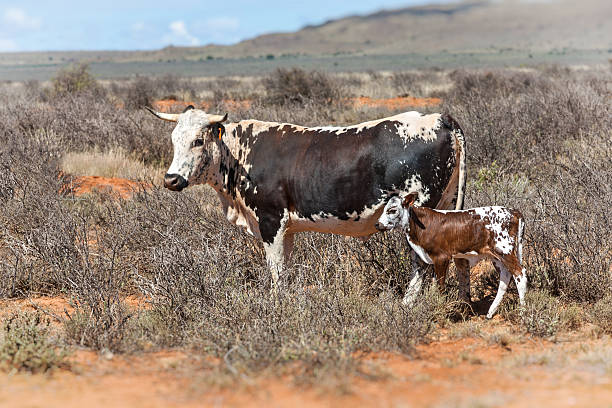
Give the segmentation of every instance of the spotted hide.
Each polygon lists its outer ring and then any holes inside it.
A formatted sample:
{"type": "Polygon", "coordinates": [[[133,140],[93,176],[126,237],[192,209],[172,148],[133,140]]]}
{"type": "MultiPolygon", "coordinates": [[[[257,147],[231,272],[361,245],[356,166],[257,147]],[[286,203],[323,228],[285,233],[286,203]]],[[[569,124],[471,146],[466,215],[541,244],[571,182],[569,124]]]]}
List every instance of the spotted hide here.
{"type": "Polygon", "coordinates": [[[245,120],[235,123],[223,124],[225,117],[208,114],[201,110],[189,108],[181,114],[166,114],[150,111],[159,117],[177,123],[172,135],[174,157],[164,181],[166,188],[179,191],[190,185],[207,183],[217,191],[226,217],[231,222],[244,227],[249,233],[263,240],[267,258],[275,283],[284,263],[291,255],[294,233],[302,231],[313,231],[359,237],[367,237],[376,232],[375,224],[389,197],[417,192],[419,205],[448,209],[462,208],[465,179],[465,151],[463,135],[459,126],[450,116],[438,114],[423,115],[417,112],[408,112],[390,117],[345,127],[305,127],[291,124],[245,120]]]}

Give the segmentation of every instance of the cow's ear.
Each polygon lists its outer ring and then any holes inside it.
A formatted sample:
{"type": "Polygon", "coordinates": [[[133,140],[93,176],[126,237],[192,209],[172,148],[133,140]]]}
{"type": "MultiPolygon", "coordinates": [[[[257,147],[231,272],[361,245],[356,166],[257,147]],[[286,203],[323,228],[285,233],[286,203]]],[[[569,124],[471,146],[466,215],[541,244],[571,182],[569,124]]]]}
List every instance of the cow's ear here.
{"type": "Polygon", "coordinates": [[[416,200],[418,197],[418,193],[416,192],[411,192],[413,193],[409,193],[404,199],[402,205],[404,206],[402,207],[408,208],[413,205],[416,200]]]}
{"type": "Polygon", "coordinates": [[[210,126],[210,134],[212,137],[221,141],[222,137],[225,133],[225,127],[220,123],[216,123],[210,126]]]}

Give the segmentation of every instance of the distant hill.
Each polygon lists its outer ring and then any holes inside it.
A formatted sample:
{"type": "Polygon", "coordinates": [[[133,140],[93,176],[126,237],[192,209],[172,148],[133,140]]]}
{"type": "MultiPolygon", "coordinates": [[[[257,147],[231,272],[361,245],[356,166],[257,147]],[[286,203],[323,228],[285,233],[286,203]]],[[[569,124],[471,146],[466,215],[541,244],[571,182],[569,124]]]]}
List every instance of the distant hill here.
{"type": "Polygon", "coordinates": [[[612,48],[612,0],[468,0],[461,3],[404,8],[395,10],[383,10],[372,14],[351,16],[305,27],[295,32],[266,34],[228,46],[210,45],[202,47],[172,47],[151,51],[105,51],[17,53],[0,53],[0,66],[33,65],[59,65],[78,60],[99,63],[194,61],[207,61],[220,58],[276,57],[301,55],[316,56],[334,55],[339,56],[432,54],[447,53],[501,53],[519,50],[523,51],[563,53],[567,50],[601,50],[607,54],[612,48]]]}
{"type": "Polygon", "coordinates": [[[538,51],[569,48],[576,49],[612,49],[612,0],[568,0],[548,1],[508,0],[503,1],[477,1],[446,5],[435,5],[382,11],[364,16],[351,16],[304,28],[292,33],[281,33],[262,35],[231,46],[209,46],[189,51],[197,54],[227,57],[293,54],[308,54],[313,55],[342,53],[393,54],[488,51],[492,49],[527,49],[538,51]]]}
{"type": "Polygon", "coordinates": [[[305,53],[310,54],[356,53],[383,54],[432,53],[444,51],[464,51],[469,52],[496,49],[530,49],[536,51],[570,48],[577,49],[612,48],[612,0],[501,1],[479,1],[445,5],[436,5],[383,11],[363,16],[352,16],[330,21],[316,26],[308,26],[296,32],[262,35],[231,46],[207,46],[200,51],[204,54],[226,57],[252,55],[305,53]]]}

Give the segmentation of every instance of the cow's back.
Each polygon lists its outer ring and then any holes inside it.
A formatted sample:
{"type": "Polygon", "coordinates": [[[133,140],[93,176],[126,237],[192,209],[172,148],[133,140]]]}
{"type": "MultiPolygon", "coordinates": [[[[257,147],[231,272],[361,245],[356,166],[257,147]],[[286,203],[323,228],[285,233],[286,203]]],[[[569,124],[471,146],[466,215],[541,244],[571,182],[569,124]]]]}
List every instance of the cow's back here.
{"type": "Polygon", "coordinates": [[[456,166],[454,129],[437,114],[423,116],[413,112],[350,127],[309,128],[286,124],[239,122],[235,129],[241,136],[241,144],[248,147],[246,157],[242,158],[252,187],[242,193],[248,206],[254,209],[260,219],[270,217],[288,217],[288,228],[295,231],[309,230],[356,236],[368,235],[375,232],[374,225],[390,195],[419,190],[421,205],[436,207],[456,166]]]}

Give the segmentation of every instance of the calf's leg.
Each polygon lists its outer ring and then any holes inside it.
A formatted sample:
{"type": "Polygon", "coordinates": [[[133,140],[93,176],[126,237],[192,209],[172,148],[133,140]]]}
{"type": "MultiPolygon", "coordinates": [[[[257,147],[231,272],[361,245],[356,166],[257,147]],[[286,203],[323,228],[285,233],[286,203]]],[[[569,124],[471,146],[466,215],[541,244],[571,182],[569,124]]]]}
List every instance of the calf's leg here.
{"type": "Polygon", "coordinates": [[[525,268],[522,268],[520,274],[518,275],[514,275],[514,279],[516,284],[519,296],[519,301],[521,306],[524,306],[525,302],[525,297],[527,286],[527,279],[526,272],[525,268]]]}
{"type": "Polygon", "coordinates": [[[508,286],[510,279],[511,275],[507,268],[503,264],[503,263],[497,260],[494,260],[493,263],[496,270],[500,275],[500,280],[498,290],[495,298],[487,313],[486,318],[491,319],[496,311],[503,298],[508,286]]]}
{"type": "Polygon", "coordinates": [[[434,265],[434,271],[436,276],[436,280],[439,290],[443,291],[445,287],[445,281],[446,275],[450,261],[450,259],[445,257],[437,257],[433,259],[434,265]]]}
{"type": "Polygon", "coordinates": [[[455,258],[454,261],[456,269],[459,286],[459,298],[468,303],[472,302],[471,301],[470,290],[470,264],[469,260],[461,258],[455,258]]]}

